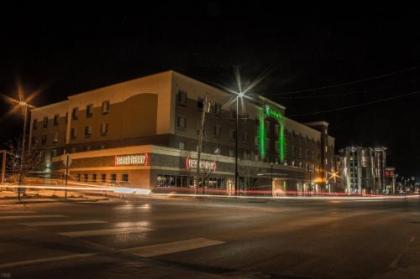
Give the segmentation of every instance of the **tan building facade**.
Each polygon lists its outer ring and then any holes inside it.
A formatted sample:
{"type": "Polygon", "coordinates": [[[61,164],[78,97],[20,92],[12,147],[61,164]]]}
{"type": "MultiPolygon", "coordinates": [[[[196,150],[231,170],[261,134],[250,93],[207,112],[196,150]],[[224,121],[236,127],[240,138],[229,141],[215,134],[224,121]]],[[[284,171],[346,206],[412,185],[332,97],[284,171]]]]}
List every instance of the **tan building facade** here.
{"type": "MultiPolygon", "coordinates": [[[[211,103],[211,108],[206,117],[201,167],[205,173],[206,186],[226,192],[233,187],[236,127],[235,116],[235,105],[228,106],[232,97],[229,93],[176,72],[167,71],[70,96],[63,102],[34,109],[31,116],[30,150],[43,152],[44,164],[41,170],[47,175],[56,175],[64,172],[63,162],[66,152],[71,158],[70,173],[74,179],[89,182],[108,182],[144,188],[158,189],[166,187],[191,188],[196,182],[195,178],[198,134],[205,95],[211,103]]],[[[254,96],[254,100],[242,102],[240,128],[238,133],[240,189],[272,192],[276,188],[279,192],[308,190],[313,186],[310,181],[318,177],[322,180],[334,167],[334,138],[328,135],[328,124],[324,122],[302,124],[285,117],[285,107],[261,96],[254,96]]]]}

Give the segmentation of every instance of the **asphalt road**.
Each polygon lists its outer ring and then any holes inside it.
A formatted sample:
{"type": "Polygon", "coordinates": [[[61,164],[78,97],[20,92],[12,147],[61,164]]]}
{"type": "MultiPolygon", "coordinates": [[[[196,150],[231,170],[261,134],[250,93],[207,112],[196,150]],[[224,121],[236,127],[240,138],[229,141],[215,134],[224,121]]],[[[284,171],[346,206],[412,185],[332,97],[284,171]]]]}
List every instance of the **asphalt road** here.
{"type": "Polygon", "coordinates": [[[20,205],[0,204],[0,278],[233,278],[419,278],[420,270],[420,200],[382,201],[278,201],[274,202],[252,201],[218,201],[179,199],[140,199],[135,201],[47,203],[20,205]]]}

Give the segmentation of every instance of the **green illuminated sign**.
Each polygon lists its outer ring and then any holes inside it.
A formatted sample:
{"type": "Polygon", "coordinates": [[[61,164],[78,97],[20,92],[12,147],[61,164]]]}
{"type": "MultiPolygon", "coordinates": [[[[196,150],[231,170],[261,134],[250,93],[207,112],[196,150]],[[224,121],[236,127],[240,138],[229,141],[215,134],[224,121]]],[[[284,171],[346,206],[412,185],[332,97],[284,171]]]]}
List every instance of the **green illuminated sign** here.
{"type": "Polygon", "coordinates": [[[285,158],[285,146],[284,123],[284,118],[281,112],[278,111],[267,105],[265,105],[264,108],[260,109],[260,113],[258,117],[259,122],[258,135],[258,143],[259,151],[261,159],[265,159],[267,151],[266,140],[267,135],[266,134],[265,119],[268,117],[275,119],[279,123],[278,140],[279,147],[278,145],[279,156],[280,162],[283,162],[285,158]]]}

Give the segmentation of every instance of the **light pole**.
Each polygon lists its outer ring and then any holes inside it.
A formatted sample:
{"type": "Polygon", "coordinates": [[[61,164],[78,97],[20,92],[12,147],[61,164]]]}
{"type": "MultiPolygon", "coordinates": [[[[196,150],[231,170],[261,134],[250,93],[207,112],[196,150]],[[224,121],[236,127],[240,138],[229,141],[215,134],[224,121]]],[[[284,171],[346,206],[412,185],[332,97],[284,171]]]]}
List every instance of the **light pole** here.
{"type": "Polygon", "coordinates": [[[236,99],[236,122],[235,141],[235,195],[238,195],[239,191],[238,176],[238,141],[239,123],[239,94],[238,97],[236,99]]]}
{"type": "MultiPolygon", "coordinates": [[[[8,96],[2,95],[7,101],[16,106],[8,113],[13,113],[20,108],[23,108],[24,123],[23,125],[22,138],[20,160],[20,164],[19,168],[20,172],[19,177],[19,186],[21,186],[23,182],[23,177],[25,158],[26,133],[27,128],[27,124],[28,112],[30,108],[34,108],[34,106],[30,105],[29,102],[42,91],[38,90],[32,93],[32,94],[25,98],[24,93],[22,87],[20,83],[18,83],[18,99],[15,99],[8,96]]],[[[21,195],[22,188],[18,186],[18,199],[21,199],[20,195],[21,195]]]]}

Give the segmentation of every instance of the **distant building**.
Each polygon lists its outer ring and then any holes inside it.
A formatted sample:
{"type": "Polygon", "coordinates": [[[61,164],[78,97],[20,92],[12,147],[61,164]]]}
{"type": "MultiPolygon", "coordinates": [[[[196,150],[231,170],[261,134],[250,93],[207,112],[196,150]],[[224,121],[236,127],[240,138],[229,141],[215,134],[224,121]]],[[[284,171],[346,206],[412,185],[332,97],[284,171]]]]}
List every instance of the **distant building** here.
{"type": "Polygon", "coordinates": [[[351,146],[339,150],[339,161],[341,182],[346,192],[350,194],[373,193],[381,193],[385,190],[386,184],[385,179],[386,157],[386,147],[371,147],[351,146]]]}
{"type": "MultiPolygon", "coordinates": [[[[37,108],[32,111],[30,137],[31,150],[42,152],[44,159],[43,173],[64,173],[64,153],[71,155],[70,175],[83,182],[109,182],[150,189],[170,187],[189,188],[196,184],[197,152],[197,141],[203,107],[204,97],[207,96],[211,103],[211,109],[206,115],[203,149],[200,166],[208,175],[205,182],[208,187],[222,191],[234,188],[235,124],[235,106],[223,106],[233,97],[230,93],[173,71],[168,71],[69,96],[66,101],[37,108]]],[[[335,139],[328,135],[328,123],[322,122],[303,124],[286,117],[285,107],[262,96],[254,95],[251,101],[245,98],[241,104],[242,110],[239,133],[239,188],[283,192],[287,190],[300,192],[311,189],[310,180],[320,182],[316,189],[322,192],[327,172],[333,168],[335,139]]]]}

